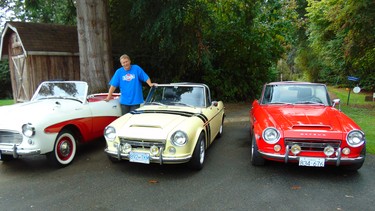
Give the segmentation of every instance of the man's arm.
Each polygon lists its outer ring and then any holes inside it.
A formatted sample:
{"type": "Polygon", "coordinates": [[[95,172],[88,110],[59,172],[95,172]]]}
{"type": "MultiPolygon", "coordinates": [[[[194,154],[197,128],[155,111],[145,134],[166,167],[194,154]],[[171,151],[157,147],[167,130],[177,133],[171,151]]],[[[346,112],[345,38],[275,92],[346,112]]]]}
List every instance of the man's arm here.
{"type": "Polygon", "coordinates": [[[105,100],[106,101],[108,102],[112,97],[113,92],[116,90],[116,87],[112,86],[110,86],[108,93],[108,95],[105,100]]]}

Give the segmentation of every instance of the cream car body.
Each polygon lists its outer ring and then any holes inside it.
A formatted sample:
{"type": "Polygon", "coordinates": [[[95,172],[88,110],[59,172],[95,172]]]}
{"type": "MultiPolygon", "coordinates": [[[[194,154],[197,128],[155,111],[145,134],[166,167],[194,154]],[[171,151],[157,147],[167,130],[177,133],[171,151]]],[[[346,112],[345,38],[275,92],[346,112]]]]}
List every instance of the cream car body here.
{"type": "Polygon", "coordinates": [[[144,105],[135,111],[125,115],[113,122],[106,128],[105,133],[107,144],[105,151],[112,161],[121,160],[130,160],[131,162],[169,164],[189,162],[194,169],[202,169],[204,161],[206,149],[212,144],[216,137],[222,135],[224,118],[225,115],[223,102],[219,101],[211,101],[210,90],[205,84],[185,83],[176,83],[174,84],[165,84],[156,86],[151,89],[144,105]]]}

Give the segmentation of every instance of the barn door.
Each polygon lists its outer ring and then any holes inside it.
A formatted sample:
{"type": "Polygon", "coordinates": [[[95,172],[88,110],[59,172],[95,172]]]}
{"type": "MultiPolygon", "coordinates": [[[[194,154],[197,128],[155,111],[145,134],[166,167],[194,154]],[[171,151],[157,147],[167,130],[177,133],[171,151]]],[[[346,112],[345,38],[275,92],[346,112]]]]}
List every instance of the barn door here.
{"type": "Polygon", "coordinates": [[[22,102],[30,100],[29,91],[29,82],[27,78],[27,71],[25,63],[26,63],[26,57],[23,55],[13,56],[12,59],[15,69],[14,73],[14,77],[16,82],[16,92],[15,94],[17,103],[18,102],[22,102]]]}

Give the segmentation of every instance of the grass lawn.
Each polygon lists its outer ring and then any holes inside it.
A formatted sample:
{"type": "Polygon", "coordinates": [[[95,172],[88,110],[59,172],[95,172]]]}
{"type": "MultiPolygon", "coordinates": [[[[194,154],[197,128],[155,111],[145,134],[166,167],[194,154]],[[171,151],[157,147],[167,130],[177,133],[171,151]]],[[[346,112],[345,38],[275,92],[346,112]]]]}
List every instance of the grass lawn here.
{"type": "Polygon", "coordinates": [[[1,99],[0,102],[0,106],[9,105],[14,104],[14,100],[12,99],[7,100],[9,99],[1,99]]]}
{"type": "Polygon", "coordinates": [[[359,92],[361,93],[356,94],[351,91],[349,101],[349,105],[347,105],[348,95],[349,91],[344,88],[328,87],[329,92],[337,98],[341,98],[341,109],[344,113],[355,121],[362,129],[365,133],[367,142],[366,149],[367,147],[367,153],[371,154],[375,154],[375,111],[375,102],[365,102],[365,96],[374,94],[372,93],[365,93],[359,92]]]}

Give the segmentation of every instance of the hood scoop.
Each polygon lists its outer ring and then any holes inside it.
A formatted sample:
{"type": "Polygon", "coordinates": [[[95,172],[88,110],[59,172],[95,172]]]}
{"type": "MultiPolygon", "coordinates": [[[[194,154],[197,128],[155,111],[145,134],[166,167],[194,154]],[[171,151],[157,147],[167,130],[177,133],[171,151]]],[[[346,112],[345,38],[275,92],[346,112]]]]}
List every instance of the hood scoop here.
{"type": "Polygon", "coordinates": [[[149,125],[141,124],[143,125],[139,124],[133,124],[128,127],[133,128],[163,128],[159,125],[149,125]]]}
{"type": "Polygon", "coordinates": [[[299,130],[330,130],[333,128],[329,125],[313,124],[308,124],[306,125],[294,125],[293,124],[292,129],[299,130]]]}

